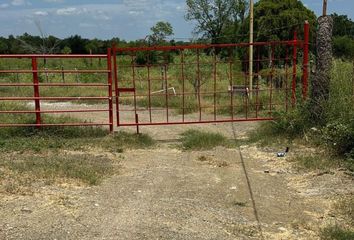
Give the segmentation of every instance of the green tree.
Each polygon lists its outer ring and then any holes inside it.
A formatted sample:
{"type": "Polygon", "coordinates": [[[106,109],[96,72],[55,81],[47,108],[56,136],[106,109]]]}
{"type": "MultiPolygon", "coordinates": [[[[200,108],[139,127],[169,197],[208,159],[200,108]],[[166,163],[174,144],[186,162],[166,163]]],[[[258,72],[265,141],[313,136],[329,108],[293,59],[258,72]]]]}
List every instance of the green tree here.
{"type": "Polygon", "coordinates": [[[73,51],[69,48],[71,47],[66,46],[62,49],[61,53],[66,54],[71,54],[72,52],[73,51]]]}
{"type": "Polygon", "coordinates": [[[7,43],[7,39],[2,37],[0,37],[0,54],[3,54],[8,53],[9,48],[7,43]]]}
{"type": "Polygon", "coordinates": [[[97,39],[92,39],[94,40],[90,40],[85,46],[86,52],[90,53],[94,53],[95,54],[99,52],[100,47],[102,44],[102,42],[101,41],[97,39]]]}
{"type": "Polygon", "coordinates": [[[333,19],[334,24],[333,31],[333,36],[337,37],[338,36],[348,36],[352,38],[354,38],[354,22],[350,19],[349,19],[347,15],[339,15],[335,13],[331,15],[333,19]]]}
{"type": "MultiPolygon", "coordinates": [[[[301,1],[295,0],[261,0],[255,4],[254,9],[254,20],[255,41],[284,40],[293,39],[293,30],[297,30],[299,36],[303,36],[303,25],[306,20],[308,20],[310,24],[312,33],[314,33],[315,30],[316,16],[314,12],[305,7],[301,1]]],[[[245,26],[248,32],[249,28],[247,23],[245,26]]],[[[314,37],[314,34],[310,35],[314,37]]]]}
{"type": "Polygon", "coordinates": [[[84,39],[80,36],[79,35],[75,35],[63,40],[61,43],[63,46],[67,46],[71,49],[73,54],[83,54],[88,53],[85,47],[89,40],[88,39],[84,39]]]}
{"type": "Polygon", "coordinates": [[[345,15],[339,15],[335,13],[332,15],[334,27],[333,28],[333,51],[335,56],[337,57],[349,59],[353,59],[354,55],[354,22],[345,15]]]}
{"type": "MultiPolygon", "coordinates": [[[[187,13],[185,17],[189,21],[196,21],[197,25],[196,30],[195,28],[196,33],[203,33],[205,37],[210,38],[212,43],[220,43],[224,37],[225,29],[230,29],[230,26],[232,26],[232,32],[238,31],[238,23],[242,23],[244,21],[247,7],[247,0],[186,0],[187,8],[187,13]]],[[[230,30],[226,31],[229,32],[230,30]]]]}
{"type": "Polygon", "coordinates": [[[353,59],[354,55],[354,40],[351,38],[347,36],[338,36],[334,38],[333,43],[333,47],[334,55],[337,57],[351,59],[353,59]]]}
{"type": "Polygon", "coordinates": [[[153,44],[159,44],[165,41],[166,39],[166,37],[174,35],[173,29],[172,25],[168,22],[159,21],[161,22],[157,22],[156,25],[151,28],[152,33],[149,37],[149,41],[153,44]]]}

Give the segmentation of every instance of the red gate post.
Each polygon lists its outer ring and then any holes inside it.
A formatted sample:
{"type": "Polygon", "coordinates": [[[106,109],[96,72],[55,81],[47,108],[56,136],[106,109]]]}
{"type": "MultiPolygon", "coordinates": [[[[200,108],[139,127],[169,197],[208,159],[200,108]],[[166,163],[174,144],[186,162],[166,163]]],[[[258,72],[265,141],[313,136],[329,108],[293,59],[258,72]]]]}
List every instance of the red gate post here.
{"type": "Polygon", "coordinates": [[[37,63],[37,59],[36,57],[32,57],[32,69],[33,79],[34,95],[35,105],[36,119],[36,123],[37,127],[40,127],[41,125],[41,113],[40,102],[39,85],[38,70],[37,63]]]}
{"type": "Polygon", "coordinates": [[[292,87],[292,106],[294,107],[296,103],[296,87],[297,69],[297,43],[298,45],[297,38],[297,33],[295,30],[294,34],[293,47],[293,70],[292,87]]]}
{"type": "Polygon", "coordinates": [[[110,132],[113,132],[113,92],[112,94],[113,90],[112,82],[113,84],[112,77],[112,52],[111,48],[108,48],[107,55],[107,64],[108,76],[108,80],[109,102],[109,120],[110,132]]]}
{"type": "Polygon", "coordinates": [[[304,53],[303,60],[303,76],[302,81],[303,79],[302,86],[302,91],[303,99],[306,100],[308,96],[308,83],[309,69],[308,71],[309,63],[309,39],[310,29],[309,22],[307,21],[305,21],[304,28],[304,42],[303,49],[304,53]]]}
{"type": "Polygon", "coordinates": [[[118,77],[118,73],[117,56],[117,52],[116,45],[114,45],[113,48],[113,60],[114,76],[115,88],[115,92],[116,110],[116,115],[117,125],[119,128],[120,123],[119,104],[119,94],[118,77]]]}

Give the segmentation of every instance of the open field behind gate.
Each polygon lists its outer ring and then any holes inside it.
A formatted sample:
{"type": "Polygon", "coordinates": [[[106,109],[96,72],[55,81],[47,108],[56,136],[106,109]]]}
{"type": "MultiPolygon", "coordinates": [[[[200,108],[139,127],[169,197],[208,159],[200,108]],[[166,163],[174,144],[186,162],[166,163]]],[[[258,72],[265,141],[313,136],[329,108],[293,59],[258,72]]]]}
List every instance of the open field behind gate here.
{"type": "Polygon", "coordinates": [[[254,70],[251,75],[248,69],[248,43],[234,44],[146,47],[109,49],[107,55],[0,55],[0,78],[1,106],[0,126],[51,126],[59,124],[63,126],[96,125],[107,125],[113,130],[114,121],[113,104],[115,104],[117,126],[155,125],[268,120],[273,118],[275,112],[286,111],[296,103],[296,99],[307,94],[308,62],[308,25],[305,25],[305,41],[298,40],[295,32],[293,40],[272,42],[254,43],[254,70]],[[107,120],[103,122],[50,122],[46,121],[48,114],[97,112],[107,112],[107,120]],[[103,103],[108,105],[105,109],[72,107],[67,110],[41,109],[41,103],[70,102],[90,104],[103,103]],[[166,115],[163,119],[154,117],[162,114],[166,115]]]}

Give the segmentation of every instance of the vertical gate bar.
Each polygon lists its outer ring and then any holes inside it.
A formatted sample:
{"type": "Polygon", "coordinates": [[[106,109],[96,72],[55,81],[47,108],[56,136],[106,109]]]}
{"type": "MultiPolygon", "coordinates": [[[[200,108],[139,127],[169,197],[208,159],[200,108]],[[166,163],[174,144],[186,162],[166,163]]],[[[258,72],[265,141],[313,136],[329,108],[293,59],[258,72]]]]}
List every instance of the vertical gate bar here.
{"type": "Polygon", "coordinates": [[[113,46],[113,61],[114,73],[115,91],[116,109],[117,126],[119,127],[120,126],[120,122],[119,101],[119,91],[118,72],[117,53],[116,46],[113,46]]]}
{"type": "Polygon", "coordinates": [[[309,73],[308,69],[309,63],[309,33],[310,35],[309,28],[309,22],[307,21],[305,21],[304,28],[304,44],[303,49],[304,53],[303,60],[303,76],[302,91],[303,99],[306,100],[308,96],[308,79],[309,73]]]}
{"type": "Polygon", "coordinates": [[[200,93],[201,89],[200,68],[200,51],[201,50],[197,49],[197,84],[198,98],[199,114],[199,121],[203,120],[202,119],[202,115],[201,102],[201,98],[200,93]]]}
{"type": "Polygon", "coordinates": [[[285,65],[285,72],[286,70],[285,75],[286,75],[285,78],[286,78],[285,85],[285,104],[286,112],[288,112],[288,108],[289,94],[289,88],[288,90],[289,86],[288,82],[289,80],[289,56],[288,49],[286,46],[286,50],[285,65]]]}
{"type": "Polygon", "coordinates": [[[109,103],[108,101],[109,107],[109,120],[110,132],[113,132],[113,91],[112,68],[112,49],[110,48],[108,48],[107,53],[107,61],[108,79],[108,85],[109,103]]]}
{"type": "Polygon", "coordinates": [[[139,135],[140,134],[139,123],[139,118],[138,114],[135,114],[136,129],[137,134],[139,135]]]}
{"type": "MultiPolygon", "coordinates": [[[[247,70],[243,75],[244,78],[243,79],[244,82],[243,85],[245,93],[246,94],[242,96],[242,111],[244,111],[246,107],[246,97],[247,99],[246,95],[249,93],[246,91],[249,91],[249,87],[247,87],[247,84],[249,81],[248,69],[250,69],[248,63],[247,68],[247,70]]],[[[247,60],[247,64],[249,61],[250,60],[247,60]]]]}
{"type": "Polygon", "coordinates": [[[275,57],[275,46],[274,43],[271,47],[271,76],[270,82],[271,80],[270,92],[270,96],[269,101],[270,105],[270,118],[273,114],[273,84],[274,74],[275,68],[274,70],[275,64],[274,65],[275,57]]]}
{"type": "Polygon", "coordinates": [[[294,34],[293,49],[293,71],[292,76],[292,106],[294,107],[296,103],[296,86],[297,68],[297,33],[295,30],[294,34]]]}
{"type": "Polygon", "coordinates": [[[169,99],[168,92],[168,84],[167,67],[167,63],[165,58],[164,70],[164,74],[165,88],[166,105],[166,115],[167,123],[169,123],[169,104],[168,97],[169,99]]]}
{"type": "Polygon", "coordinates": [[[233,64],[232,61],[232,52],[230,47],[229,52],[229,80],[231,88],[230,99],[231,103],[229,104],[231,104],[230,109],[231,107],[231,119],[234,120],[234,95],[233,82],[232,65],[233,64]]]}
{"type": "Polygon", "coordinates": [[[214,46],[214,57],[213,61],[214,61],[213,65],[214,83],[214,121],[218,120],[217,119],[217,115],[216,100],[217,83],[217,62],[216,49],[214,46]]]}
{"type": "Polygon", "coordinates": [[[260,72],[260,61],[261,63],[260,55],[261,57],[260,52],[261,52],[260,48],[262,47],[258,46],[257,49],[257,81],[256,98],[256,118],[258,118],[260,103],[259,102],[259,84],[260,74],[259,76],[260,72]]]}
{"type": "MultiPolygon", "coordinates": [[[[248,74],[244,74],[244,81],[243,85],[244,87],[244,91],[245,91],[242,97],[242,103],[243,105],[241,106],[243,111],[245,111],[245,117],[247,120],[247,101],[249,93],[250,88],[249,88],[247,84],[250,80],[249,76],[248,74]]],[[[249,57],[249,59],[248,62],[250,59],[249,57]]]]}
{"type": "Polygon", "coordinates": [[[181,66],[182,82],[182,121],[185,122],[185,80],[184,63],[184,52],[185,51],[181,50],[181,66]]]}
{"type": "Polygon", "coordinates": [[[134,52],[131,56],[132,60],[131,63],[132,69],[133,81],[134,97],[134,113],[136,117],[136,124],[138,127],[139,123],[138,121],[137,123],[138,118],[137,117],[137,104],[136,83],[136,78],[135,67],[136,53],[134,52]]]}
{"type": "Polygon", "coordinates": [[[152,115],[151,98],[151,81],[150,68],[151,68],[150,64],[150,60],[148,60],[147,72],[148,76],[148,96],[149,112],[149,118],[151,124],[152,122],[152,115]]]}
{"type": "Polygon", "coordinates": [[[41,113],[40,102],[39,83],[38,73],[37,58],[33,57],[32,60],[32,65],[33,79],[34,89],[35,105],[36,117],[36,121],[37,127],[40,127],[41,123],[41,113]]]}
{"type": "MultiPolygon", "coordinates": [[[[251,96],[251,100],[253,95],[252,89],[250,89],[250,87],[246,87],[247,85],[247,79],[250,81],[250,80],[253,81],[254,74],[253,76],[253,72],[249,73],[252,74],[252,78],[249,77],[246,79],[245,80],[244,84],[245,88],[246,91],[244,96],[245,110],[245,118],[248,119],[248,112],[249,108],[248,110],[249,104],[249,96],[251,96]],[[248,92],[247,90],[248,88],[248,92]]],[[[249,86],[251,86],[252,85],[253,88],[253,83],[252,81],[252,84],[249,84],[249,86]]],[[[252,61],[252,66],[254,66],[253,63],[252,61]]],[[[253,60],[253,57],[252,58],[253,60]]]]}

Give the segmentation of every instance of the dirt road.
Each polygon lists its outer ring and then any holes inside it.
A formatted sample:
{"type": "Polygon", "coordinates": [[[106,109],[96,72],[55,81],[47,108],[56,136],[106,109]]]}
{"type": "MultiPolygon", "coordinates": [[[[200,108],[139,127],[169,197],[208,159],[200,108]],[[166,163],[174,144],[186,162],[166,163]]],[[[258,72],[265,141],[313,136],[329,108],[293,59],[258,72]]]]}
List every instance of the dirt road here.
{"type": "Polygon", "coordinates": [[[244,146],[240,148],[228,149],[221,147],[207,151],[181,151],[177,146],[178,135],[187,128],[198,128],[222,133],[231,138],[242,138],[250,129],[254,129],[257,125],[252,123],[219,124],[218,125],[162,127],[148,127],[141,130],[159,140],[157,148],[142,150],[135,150],[114,154],[98,149],[93,153],[110,157],[121,170],[97,187],[87,187],[70,184],[58,186],[41,186],[33,196],[4,196],[0,201],[0,239],[217,239],[318,239],[318,228],[335,219],[331,209],[334,195],[353,192],[353,180],[338,173],[322,176],[310,175],[299,175],[285,159],[276,158],[274,149],[260,149],[254,146],[244,146]]]}

